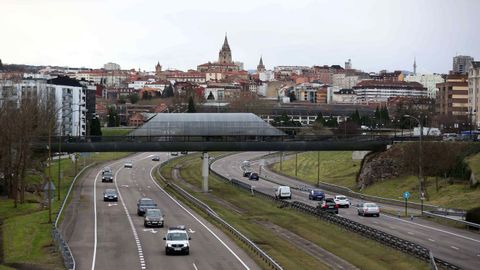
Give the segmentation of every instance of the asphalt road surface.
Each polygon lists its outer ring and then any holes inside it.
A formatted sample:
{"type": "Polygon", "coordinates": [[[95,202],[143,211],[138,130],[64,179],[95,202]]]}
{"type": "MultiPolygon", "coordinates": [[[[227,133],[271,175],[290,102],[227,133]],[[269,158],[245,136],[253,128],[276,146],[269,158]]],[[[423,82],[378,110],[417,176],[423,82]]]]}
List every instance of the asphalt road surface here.
{"type": "MultiPolygon", "coordinates": [[[[480,264],[480,234],[446,226],[418,218],[411,220],[381,213],[380,217],[367,217],[359,216],[355,207],[356,203],[365,202],[359,200],[350,198],[352,205],[350,208],[345,208],[339,209],[339,215],[413,242],[417,243],[431,250],[435,256],[466,269],[477,269],[480,264]]],[[[251,181],[244,177],[241,165],[244,160],[252,160],[268,154],[268,152],[245,152],[225,157],[215,161],[210,168],[216,172],[228,178],[234,178],[245,182],[255,186],[255,190],[260,190],[266,193],[274,194],[274,189],[279,185],[262,179],[258,181],[251,181]]],[[[268,178],[273,179],[277,182],[289,186],[305,186],[306,184],[297,180],[263,170],[262,175],[268,174],[268,178]]],[[[308,200],[308,192],[302,191],[292,189],[292,200],[299,201],[312,205],[318,205],[318,202],[308,200]]],[[[252,161],[252,171],[259,172],[259,161],[252,161]]],[[[338,194],[330,194],[326,192],[327,197],[332,197],[338,194]]],[[[380,208],[387,207],[386,205],[378,204],[380,208]]]]}
{"type": "MultiPolygon", "coordinates": [[[[76,185],[71,202],[67,208],[61,228],[76,260],[76,269],[191,269],[195,270],[208,269],[259,269],[255,262],[220,230],[163,191],[153,180],[151,173],[153,169],[159,162],[151,161],[152,153],[142,153],[125,159],[105,164],[112,168],[115,176],[115,183],[102,183],[100,173],[103,166],[97,166],[88,170],[76,185]],[[190,243],[190,255],[165,256],[164,239],[168,226],[185,225],[187,231],[192,239],[190,243]],[[143,228],[143,218],[137,215],[136,203],[140,197],[149,197],[155,201],[165,216],[165,228],[143,228]],[[116,188],[120,194],[118,202],[103,202],[103,191],[107,188],[116,188]],[[133,160],[133,168],[123,168],[126,160],[133,160]]],[[[161,161],[168,159],[167,153],[161,153],[161,161]]]]}

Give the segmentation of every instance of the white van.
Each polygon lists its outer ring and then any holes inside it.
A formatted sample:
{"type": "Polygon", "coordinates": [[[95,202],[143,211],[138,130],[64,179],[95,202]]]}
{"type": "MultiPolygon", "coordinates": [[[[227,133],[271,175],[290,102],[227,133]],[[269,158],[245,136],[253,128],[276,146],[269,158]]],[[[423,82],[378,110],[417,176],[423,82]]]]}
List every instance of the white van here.
{"type": "Polygon", "coordinates": [[[275,190],[275,198],[278,199],[291,199],[292,195],[291,196],[291,191],[289,186],[278,186],[275,190]]]}

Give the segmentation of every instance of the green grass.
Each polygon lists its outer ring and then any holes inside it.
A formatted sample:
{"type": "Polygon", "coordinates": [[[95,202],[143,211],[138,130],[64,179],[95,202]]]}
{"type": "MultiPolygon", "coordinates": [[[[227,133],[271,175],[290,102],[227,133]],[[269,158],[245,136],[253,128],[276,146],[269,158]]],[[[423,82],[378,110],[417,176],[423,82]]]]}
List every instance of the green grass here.
{"type": "Polygon", "coordinates": [[[102,130],[102,136],[121,136],[126,135],[130,132],[133,131],[133,128],[122,128],[114,127],[116,128],[108,127],[104,127],[100,130],[102,130]]]}
{"type": "MultiPolygon", "coordinates": [[[[352,161],[352,152],[320,152],[320,181],[334,184],[344,186],[356,191],[370,195],[385,197],[395,199],[399,199],[405,190],[411,193],[410,201],[421,203],[419,197],[418,176],[403,176],[378,182],[361,191],[357,190],[355,186],[356,175],[360,167],[360,161],[352,161]]],[[[450,208],[468,209],[480,206],[480,187],[470,188],[469,185],[456,183],[450,184],[443,178],[438,178],[438,183],[439,191],[436,190],[435,177],[427,177],[426,182],[428,198],[425,202],[427,204],[437,205],[450,208]]],[[[315,184],[317,180],[317,152],[305,152],[298,155],[298,178],[308,183],[315,184]]],[[[477,177],[480,178],[480,153],[467,159],[468,164],[477,177]]],[[[295,176],[295,159],[292,155],[289,160],[284,160],[282,173],[291,176],[295,176]]],[[[276,163],[271,167],[275,172],[280,172],[280,164],[276,163]]]]}
{"type": "MultiPolygon", "coordinates": [[[[211,175],[209,181],[211,192],[208,196],[200,192],[191,191],[193,195],[205,202],[223,218],[251,239],[282,265],[286,269],[322,269],[327,267],[316,258],[292,245],[289,241],[279,237],[276,233],[262,225],[258,222],[267,222],[275,224],[300,236],[343,258],[353,264],[362,269],[426,269],[427,265],[402,253],[328,223],[319,220],[311,216],[300,213],[290,209],[281,209],[273,202],[251,196],[247,193],[236,188],[211,175]],[[230,205],[235,206],[240,212],[233,211],[214,198],[210,194],[214,195],[230,205]]],[[[199,188],[201,187],[201,161],[198,155],[191,155],[171,162],[162,169],[162,175],[169,178],[171,169],[177,164],[182,164],[181,176],[189,183],[199,188]]]]}
{"type": "MultiPolygon", "coordinates": [[[[29,203],[19,204],[17,208],[13,207],[13,200],[9,199],[4,199],[0,200],[0,218],[4,219],[3,232],[3,237],[4,259],[5,263],[28,263],[41,265],[54,269],[62,269],[62,261],[59,254],[53,246],[53,241],[51,237],[51,224],[48,223],[48,210],[42,209],[40,202],[44,199],[26,192],[26,199],[29,203]]],[[[69,159],[64,159],[59,162],[63,171],[63,176],[60,188],[61,196],[62,200],[67,192],[75,173],[75,164],[69,159]]],[[[85,160],[85,166],[94,162],[102,162],[127,156],[130,153],[97,153],[84,158],[80,158],[77,164],[77,172],[81,170],[85,160]]],[[[58,162],[54,161],[50,169],[45,169],[47,176],[51,170],[52,180],[58,190],[58,162]]],[[[52,222],[59,209],[62,201],[57,201],[57,191],[53,191],[55,196],[52,202],[52,222]]],[[[41,178],[34,176],[28,176],[29,181],[41,183],[41,178]]]]}
{"type": "MultiPolygon", "coordinates": [[[[470,188],[469,185],[456,183],[454,184],[450,184],[442,178],[438,178],[439,188],[438,193],[436,190],[435,181],[435,177],[428,177],[426,183],[428,199],[423,203],[442,206],[450,208],[468,209],[478,207],[480,207],[480,188],[470,188]]],[[[401,196],[404,191],[409,191],[411,194],[409,201],[417,202],[420,203],[419,184],[417,176],[403,176],[393,179],[389,179],[375,184],[366,188],[363,193],[371,195],[379,196],[397,199],[401,196]]]]}
{"type": "MultiPolygon", "coordinates": [[[[320,181],[343,186],[353,189],[355,188],[355,183],[356,175],[360,168],[360,161],[356,161],[352,160],[352,151],[326,151],[320,152],[320,181]]],[[[298,154],[297,171],[297,178],[301,179],[311,184],[316,184],[318,175],[318,152],[306,152],[298,154]]],[[[288,160],[284,160],[282,166],[282,170],[280,170],[280,163],[273,164],[272,170],[291,176],[295,176],[295,155],[292,155],[288,160]]]]}

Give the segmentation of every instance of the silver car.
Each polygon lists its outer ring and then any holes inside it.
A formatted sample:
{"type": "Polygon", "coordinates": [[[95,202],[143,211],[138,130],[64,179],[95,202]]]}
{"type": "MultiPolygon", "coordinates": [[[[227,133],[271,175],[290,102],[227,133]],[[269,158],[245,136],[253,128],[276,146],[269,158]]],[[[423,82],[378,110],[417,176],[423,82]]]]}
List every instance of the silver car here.
{"type": "Polygon", "coordinates": [[[366,216],[368,215],[375,216],[379,217],[380,213],[380,208],[374,203],[362,203],[357,205],[357,209],[358,215],[366,216]]]}

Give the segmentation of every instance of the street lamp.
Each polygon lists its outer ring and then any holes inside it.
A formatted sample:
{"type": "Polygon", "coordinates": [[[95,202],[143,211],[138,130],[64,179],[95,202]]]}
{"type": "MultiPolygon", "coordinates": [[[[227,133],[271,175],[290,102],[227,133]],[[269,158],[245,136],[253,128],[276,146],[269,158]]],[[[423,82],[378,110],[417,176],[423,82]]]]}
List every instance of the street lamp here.
{"type": "MultiPolygon", "coordinates": [[[[63,130],[62,131],[63,125],[63,117],[66,116],[70,115],[73,113],[78,111],[79,113],[83,112],[83,109],[77,109],[79,110],[75,110],[65,115],[62,115],[62,121],[60,125],[60,130],[58,144],[59,145],[58,152],[59,153],[58,160],[58,177],[57,182],[58,180],[57,193],[57,200],[60,201],[61,197],[61,187],[60,189],[61,181],[61,149],[63,130]]],[[[71,104],[73,105],[85,106],[85,103],[81,103],[79,104],[71,104]]],[[[80,121],[79,123],[79,137],[80,135],[80,121]]]]}
{"type": "Polygon", "coordinates": [[[420,128],[419,145],[419,158],[418,156],[419,161],[419,165],[418,169],[420,188],[420,194],[422,203],[422,207],[421,212],[423,215],[423,205],[424,189],[423,164],[422,151],[423,129],[423,125],[421,120],[420,119],[413,116],[408,115],[404,115],[404,117],[410,118],[416,120],[419,124],[420,128]]]}

